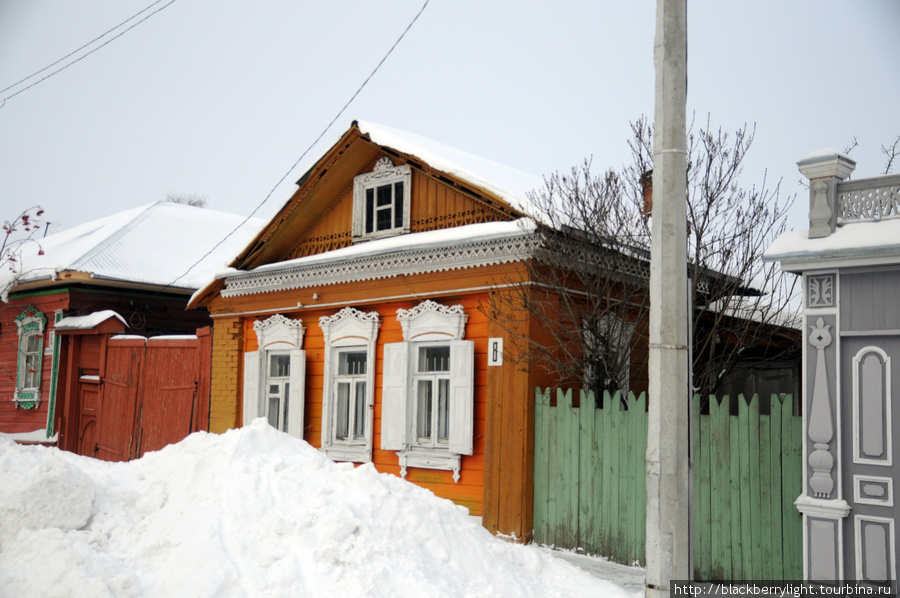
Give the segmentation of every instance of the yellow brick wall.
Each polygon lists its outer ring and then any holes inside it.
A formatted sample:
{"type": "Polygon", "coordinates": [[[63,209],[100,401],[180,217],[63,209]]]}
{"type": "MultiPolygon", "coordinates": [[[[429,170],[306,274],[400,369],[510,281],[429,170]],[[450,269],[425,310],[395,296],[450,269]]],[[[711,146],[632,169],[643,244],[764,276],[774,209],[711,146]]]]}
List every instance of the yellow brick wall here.
{"type": "Polygon", "coordinates": [[[243,343],[243,334],[241,318],[215,318],[213,325],[212,369],[210,401],[210,432],[219,433],[239,426],[242,410],[240,381],[243,377],[242,347],[243,343]]]}

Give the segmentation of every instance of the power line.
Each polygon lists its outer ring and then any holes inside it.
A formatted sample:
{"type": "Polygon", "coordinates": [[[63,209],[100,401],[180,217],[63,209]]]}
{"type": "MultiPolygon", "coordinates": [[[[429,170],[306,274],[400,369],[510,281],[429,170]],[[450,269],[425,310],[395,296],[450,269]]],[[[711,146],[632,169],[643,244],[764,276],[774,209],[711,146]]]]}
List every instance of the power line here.
{"type": "Polygon", "coordinates": [[[271,197],[277,189],[313,148],[319,142],[346,110],[385,62],[412,27],[424,11],[430,0],[425,0],[423,5],[401,34],[367,77],[349,99],[321,132],[271,189],[265,197],[245,219],[218,243],[192,265],[180,276],[164,287],[163,291],[185,276],[202,261],[211,254],[238,230],[248,222],[262,207],[271,197]]]}
{"type": "MultiPolygon", "coordinates": [[[[0,100],[0,107],[4,106],[6,101],[35,86],[75,64],[115,40],[172,4],[176,1],[169,0],[168,3],[154,11],[98,46],[74,60],[14,93],[0,100]]],[[[14,88],[65,60],[101,39],[165,0],[157,0],[146,7],[102,34],[50,64],[15,83],[1,90],[0,94],[14,88]]]]}

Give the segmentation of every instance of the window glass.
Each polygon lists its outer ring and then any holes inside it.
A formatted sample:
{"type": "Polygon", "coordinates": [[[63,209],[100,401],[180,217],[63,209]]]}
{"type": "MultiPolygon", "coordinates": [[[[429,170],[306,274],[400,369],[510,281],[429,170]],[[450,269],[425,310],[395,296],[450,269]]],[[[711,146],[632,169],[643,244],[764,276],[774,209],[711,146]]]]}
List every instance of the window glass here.
{"type": "Polygon", "coordinates": [[[365,437],[366,399],[366,383],[364,378],[367,373],[367,351],[339,351],[338,356],[338,370],[335,382],[335,391],[336,395],[334,433],[335,440],[348,441],[357,441],[365,437]]]}
{"type": "Polygon", "coordinates": [[[403,208],[403,181],[394,184],[394,228],[403,228],[403,215],[404,217],[403,208]]]}
{"type": "Polygon", "coordinates": [[[430,346],[428,347],[420,347],[419,351],[418,372],[450,372],[450,346],[430,346]]]}
{"type": "Polygon", "coordinates": [[[364,425],[365,421],[365,381],[358,381],[356,385],[355,410],[354,419],[354,436],[359,439],[365,435],[364,425]]]}
{"type": "Polygon", "coordinates": [[[450,348],[448,344],[439,346],[424,346],[418,348],[416,383],[416,434],[418,444],[431,447],[445,445],[449,442],[449,422],[450,348]]]}
{"type": "Polygon", "coordinates": [[[367,355],[364,350],[359,352],[341,352],[339,356],[339,362],[338,375],[362,375],[366,374],[366,361],[367,355]]]}
{"type": "Polygon", "coordinates": [[[337,390],[336,415],[336,421],[335,438],[339,440],[347,440],[349,428],[349,399],[350,383],[337,383],[337,390]]]}
{"type": "Polygon", "coordinates": [[[290,354],[275,354],[270,356],[270,366],[269,377],[288,377],[290,374],[290,354]]]}
{"type": "Polygon", "coordinates": [[[416,423],[417,435],[419,443],[428,443],[431,438],[432,408],[432,380],[419,380],[417,386],[417,414],[416,423]]]}

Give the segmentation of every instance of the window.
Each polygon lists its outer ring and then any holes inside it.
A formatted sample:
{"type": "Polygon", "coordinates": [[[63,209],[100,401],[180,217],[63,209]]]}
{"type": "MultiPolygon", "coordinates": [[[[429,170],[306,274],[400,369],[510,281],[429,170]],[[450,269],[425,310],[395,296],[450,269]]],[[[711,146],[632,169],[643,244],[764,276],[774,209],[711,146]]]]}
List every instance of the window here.
{"type": "Polygon", "coordinates": [[[334,394],[336,398],[336,414],[334,422],[334,437],[336,441],[345,442],[364,441],[366,434],[366,418],[367,396],[366,390],[367,370],[367,351],[352,351],[338,351],[338,371],[335,377],[334,394]]]}
{"type": "Polygon", "coordinates": [[[18,352],[16,386],[14,400],[18,406],[27,409],[36,408],[40,401],[40,391],[43,349],[43,336],[46,320],[44,314],[31,306],[24,310],[16,319],[18,337],[18,352]]]}
{"type": "Polygon", "coordinates": [[[289,413],[290,373],[290,352],[275,352],[267,351],[266,356],[268,360],[268,375],[266,381],[266,397],[265,414],[270,425],[279,430],[286,431],[289,413]]]}
{"type": "Polygon", "coordinates": [[[382,157],[375,165],[373,172],[357,176],[354,180],[354,198],[352,231],[354,240],[366,240],[409,232],[409,213],[411,168],[407,165],[395,167],[388,157],[382,157]]]}
{"type": "Polygon", "coordinates": [[[373,429],[375,344],[381,320],[376,312],[364,313],[350,307],[346,307],[333,316],[320,318],[325,347],[323,401],[322,449],[331,459],[358,462],[371,462],[373,429]]]}
{"type": "Polygon", "coordinates": [[[302,439],[304,420],[305,351],[300,350],[305,330],[299,320],[291,320],[279,314],[266,320],[256,322],[254,326],[260,350],[244,353],[244,371],[243,418],[244,426],[259,417],[264,417],[272,427],[302,439]]]}
{"type": "Polygon", "coordinates": [[[431,448],[447,447],[449,440],[449,423],[450,345],[420,346],[417,351],[417,364],[414,376],[415,399],[416,445],[431,448]]]}
{"type": "Polygon", "coordinates": [[[455,482],[460,480],[461,456],[473,454],[474,360],[474,342],[463,340],[467,317],[461,305],[446,307],[431,301],[426,301],[411,310],[398,310],[398,318],[403,329],[404,342],[386,344],[384,348],[385,371],[382,398],[382,449],[398,451],[402,476],[406,475],[407,467],[452,470],[455,482]]]}
{"type": "Polygon", "coordinates": [[[617,391],[621,392],[623,399],[630,389],[631,345],[634,333],[634,324],[625,321],[614,313],[605,313],[597,319],[584,319],[583,324],[585,359],[585,385],[596,392],[609,391],[611,395],[617,391]]]}

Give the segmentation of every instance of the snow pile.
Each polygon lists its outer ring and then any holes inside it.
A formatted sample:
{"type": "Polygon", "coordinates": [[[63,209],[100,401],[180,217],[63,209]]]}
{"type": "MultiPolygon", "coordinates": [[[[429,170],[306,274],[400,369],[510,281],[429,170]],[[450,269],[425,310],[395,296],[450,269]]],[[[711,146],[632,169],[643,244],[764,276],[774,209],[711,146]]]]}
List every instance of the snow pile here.
{"type": "Polygon", "coordinates": [[[196,433],[177,444],[129,463],[106,463],[42,447],[25,447],[0,439],[0,470],[4,483],[0,520],[21,519],[26,523],[0,529],[0,586],[5,594],[19,596],[473,596],[605,596],[626,598],[629,594],[610,582],[600,580],[532,547],[513,544],[494,538],[469,517],[466,510],[394,476],[379,473],[370,465],[335,464],[309,445],[279,432],[257,419],[251,426],[219,435],[196,433]],[[83,509],[93,495],[92,514],[86,524],[83,509]],[[32,510],[44,511],[44,515],[26,516],[32,510]]]}

